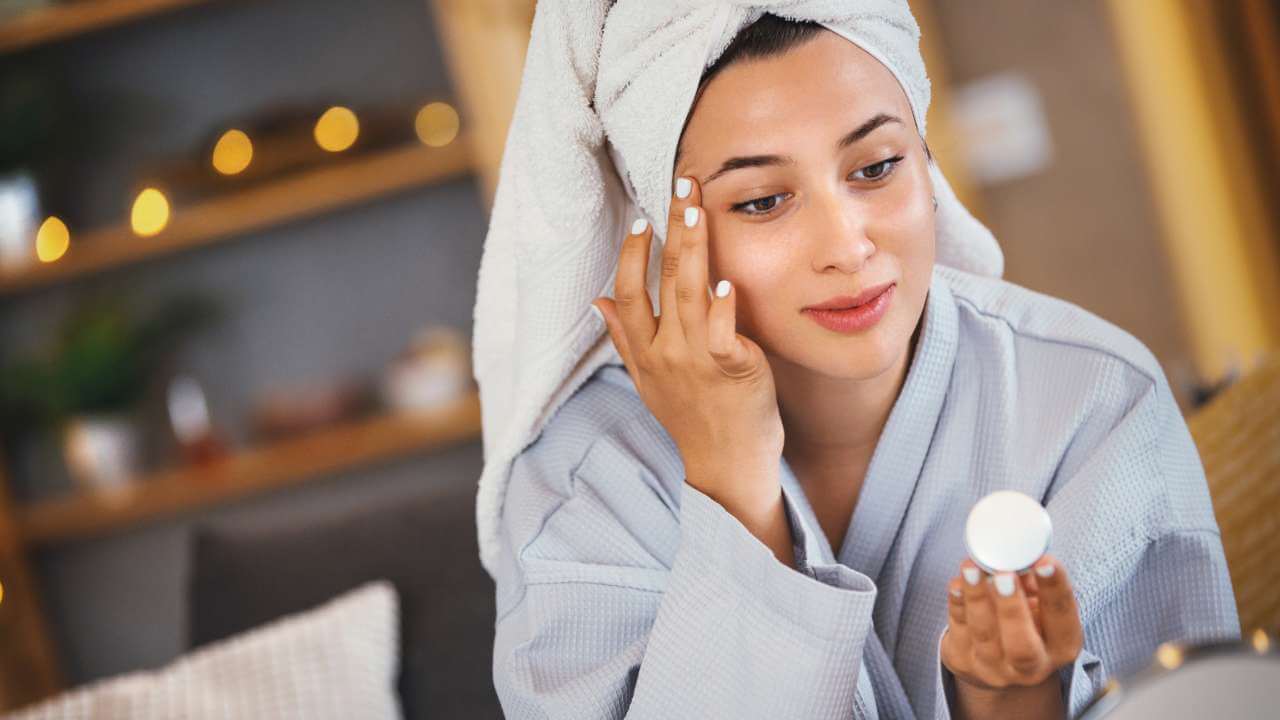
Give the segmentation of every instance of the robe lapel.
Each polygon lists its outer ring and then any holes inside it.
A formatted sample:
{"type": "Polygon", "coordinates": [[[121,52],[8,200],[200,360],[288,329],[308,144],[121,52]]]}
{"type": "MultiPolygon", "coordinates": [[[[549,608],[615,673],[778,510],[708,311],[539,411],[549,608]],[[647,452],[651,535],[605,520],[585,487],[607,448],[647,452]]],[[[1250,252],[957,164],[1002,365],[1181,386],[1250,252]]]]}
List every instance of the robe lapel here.
{"type": "Polygon", "coordinates": [[[933,438],[949,385],[957,348],[958,322],[954,299],[948,286],[935,269],[923,316],[923,326],[914,357],[902,389],[877,443],[849,527],[838,555],[840,562],[863,573],[877,582],[904,519],[933,438]]]}

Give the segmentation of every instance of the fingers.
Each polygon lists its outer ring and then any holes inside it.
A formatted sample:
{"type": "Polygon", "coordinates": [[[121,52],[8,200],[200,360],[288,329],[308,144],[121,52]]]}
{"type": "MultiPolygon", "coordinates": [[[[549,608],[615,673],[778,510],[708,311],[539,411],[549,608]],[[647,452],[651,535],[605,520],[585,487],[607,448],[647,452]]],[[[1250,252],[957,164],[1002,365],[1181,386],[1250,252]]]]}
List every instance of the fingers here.
{"type": "Polygon", "coordinates": [[[745,376],[752,368],[752,357],[749,349],[736,334],[736,290],[729,280],[721,280],[717,285],[715,291],[716,298],[711,302],[707,323],[707,350],[724,372],[733,377],[745,376]]]}
{"type": "Polygon", "coordinates": [[[695,355],[707,349],[708,304],[707,229],[705,214],[700,207],[690,205],[685,210],[681,243],[679,265],[676,284],[677,310],[686,342],[695,355]]]}
{"type": "Polygon", "coordinates": [[[638,349],[647,348],[652,342],[657,330],[657,324],[647,287],[648,266],[652,239],[652,227],[641,218],[634,222],[621,247],[615,283],[613,304],[616,308],[619,328],[609,322],[609,317],[606,312],[606,322],[616,346],[630,367],[630,355],[624,354],[623,344],[638,349]],[[628,342],[619,344],[619,337],[623,337],[628,342]]]}
{"type": "Polygon", "coordinates": [[[626,332],[622,325],[617,305],[612,298],[599,298],[592,303],[598,308],[604,318],[607,330],[633,381],[639,389],[640,376],[634,363],[632,352],[626,332]]]}
{"type": "Polygon", "coordinates": [[[967,680],[992,687],[1037,685],[1055,670],[1073,661],[1081,650],[1083,638],[1077,605],[1063,566],[1047,554],[1035,567],[1034,574],[999,573],[990,576],[968,558],[961,563],[961,578],[953,578],[948,587],[948,630],[944,638],[948,666],[967,680]]]}
{"type": "Polygon", "coordinates": [[[1040,612],[1047,651],[1054,668],[1073,662],[1083,646],[1083,634],[1077,604],[1065,568],[1052,556],[1047,555],[1034,566],[1039,590],[1040,612]]]}
{"type": "Polygon", "coordinates": [[[948,625],[942,644],[942,660],[954,673],[958,669],[968,669],[968,659],[971,649],[971,639],[966,621],[962,582],[957,576],[948,583],[948,625]]]}
{"type": "MultiPolygon", "coordinates": [[[[973,656],[981,668],[992,669],[1000,666],[1004,655],[1001,643],[994,603],[988,593],[988,582],[986,574],[970,560],[966,559],[962,564],[962,576],[964,580],[963,597],[966,619],[971,639],[973,656]]],[[[1001,679],[989,675],[979,677],[989,685],[1001,685],[1001,679]]]]}
{"type": "Polygon", "coordinates": [[[989,590],[994,592],[992,597],[998,622],[998,630],[1004,661],[1012,673],[1013,677],[1028,683],[1035,683],[1040,681],[1047,665],[1048,659],[1045,647],[1036,628],[1027,600],[1023,586],[1014,573],[1000,573],[993,577],[989,590]]]}
{"type": "MultiPolygon", "coordinates": [[[[679,177],[676,182],[668,219],[666,239],[662,251],[659,305],[658,337],[670,336],[672,340],[684,340],[684,331],[678,311],[677,287],[681,252],[685,230],[685,210],[690,207],[697,207],[698,220],[703,220],[702,215],[700,189],[695,181],[687,177],[679,177]]],[[[701,291],[705,293],[705,279],[701,291]]]]}

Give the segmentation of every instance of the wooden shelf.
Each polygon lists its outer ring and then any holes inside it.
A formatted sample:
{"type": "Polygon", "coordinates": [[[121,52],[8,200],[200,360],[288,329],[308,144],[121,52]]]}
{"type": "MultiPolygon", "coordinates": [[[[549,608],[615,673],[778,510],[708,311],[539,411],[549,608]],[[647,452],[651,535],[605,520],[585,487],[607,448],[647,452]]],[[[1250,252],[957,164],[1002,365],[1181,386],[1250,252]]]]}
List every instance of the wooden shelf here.
{"type": "Polygon", "coordinates": [[[173,10],[205,3],[210,0],[78,0],[27,11],[0,22],[0,54],[14,52],[47,43],[68,38],[173,10]]]}
{"type": "Polygon", "coordinates": [[[373,152],[302,172],[191,205],[173,207],[169,225],[155,237],[138,237],[127,224],[78,235],[73,228],[70,250],[54,263],[36,264],[19,271],[0,272],[0,295],[12,294],[45,285],[160,256],[236,238],[248,232],[328,212],[428,184],[448,180],[473,170],[467,141],[461,135],[445,147],[433,148],[414,143],[398,148],[373,152]]]}
{"type": "Polygon", "coordinates": [[[389,414],[315,432],[235,454],[214,465],[169,470],[138,479],[129,494],[117,496],[86,493],[15,508],[17,533],[27,544],[40,545],[97,535],[194,510],[213,506],[275,489],[296,485],[354,467],[386,461],[414,452],[479,438],[481,425],[479,395],[473,391],[452,406],[421,414],[389,414]]]}

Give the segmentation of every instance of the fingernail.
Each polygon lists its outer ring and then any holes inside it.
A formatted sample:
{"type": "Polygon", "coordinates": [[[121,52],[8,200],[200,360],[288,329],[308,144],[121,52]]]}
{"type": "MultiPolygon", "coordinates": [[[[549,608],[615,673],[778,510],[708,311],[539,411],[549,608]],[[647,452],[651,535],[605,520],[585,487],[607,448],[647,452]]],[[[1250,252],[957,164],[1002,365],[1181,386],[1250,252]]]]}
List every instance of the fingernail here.
{"type": "Polygon", "coordinates": [[[649,223],[643,218],[638,218],[633,223],[631,227],[631,235],[639,235],[645,232],[649,223]]]}
{"type": "Polygon", "coordinates": [[[957,588],[950,590],[950,594],[957,599],[962,598],[962,592],[957,588]]]}
{"type": "Polygon", "coordinates": [[[1051,563],[1035,567],[1036,574],[1040,577],[1045,578],[1051,577],[1055,571],[1055,566],[1051,563]]]}
{"type": "Polygon", "coordinates": [[[995,576],[994,581],[997,591],[1001,596],[1008,597],[1014,594],[1014,577],[1010,574],[1006,573],[1002,573],[995,576]]]}
{"type": "Polygon", "coordinates": [[[685,209],[684,216],[684,221],[686,226],[692,228],[697,224],[698,218],[698,207],[689,207],[685,209]]]}
{"type": "Polygon", "coordinates": [[[691,193],[692,187],[692,183],[690,179],[683,177],[677,179],[676,184],[676,194],[679,199],[687,198],[691,193]]]}
{"type": "Polygon", "coordinates": [[[718,298],[723,298],[728,296],[731,290],[731,285],[730,281],[722,279],[717,284],[715,293],[718,298]]]}
{"type": "Polygon", "coordinates": [[[973,586],[978,584],[980,578],[980,574],[978,569],[974,567],[964,567],[962,570],[963,577],[969,585],[973,586]]]}
{"type": "Polygon", "coordinates": [[[591,309],[598,319],[599,318],[604,323],[604,317],[602,312],[596,304],[592,303],[590,305],[591,309]]]}

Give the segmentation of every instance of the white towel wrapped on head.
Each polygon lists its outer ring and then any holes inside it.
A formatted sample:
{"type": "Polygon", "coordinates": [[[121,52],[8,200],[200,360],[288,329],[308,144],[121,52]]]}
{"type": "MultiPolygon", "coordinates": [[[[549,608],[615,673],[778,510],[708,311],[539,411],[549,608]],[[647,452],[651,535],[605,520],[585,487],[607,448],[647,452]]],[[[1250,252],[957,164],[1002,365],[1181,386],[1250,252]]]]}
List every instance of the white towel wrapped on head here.
{"type": "MultiPolygon", "coordinates": [[[[522,83],[506,145],[489,229],[482,255],[474,320],[473,364],[481,395],[485,465],[479,483],[476,512],[482,563],[492,573],[500,547],[499,526],[511,464],[563,402],[604,362],[621,362],[603,326],[590,309],[591,300],[611,293],[619,248],[630,221],[640,214],[665,238],[676,147],[702,75],[741,30],[767,12],[787,19],[816,21],[867,51],[891,71],[907,94],[921,138],[931,90],[919,49],[919,30],[905,0],[616,0],[540,0],[537,4],[522,83]]],[[[937,202],[937,262],[982,274],[1000,276],[1004,260],[993,235],[964,208],[935,164],[929,164],[937,202]]],[[[658,263],[650,262],[649,288],[657,306],[658,263]]]]}

